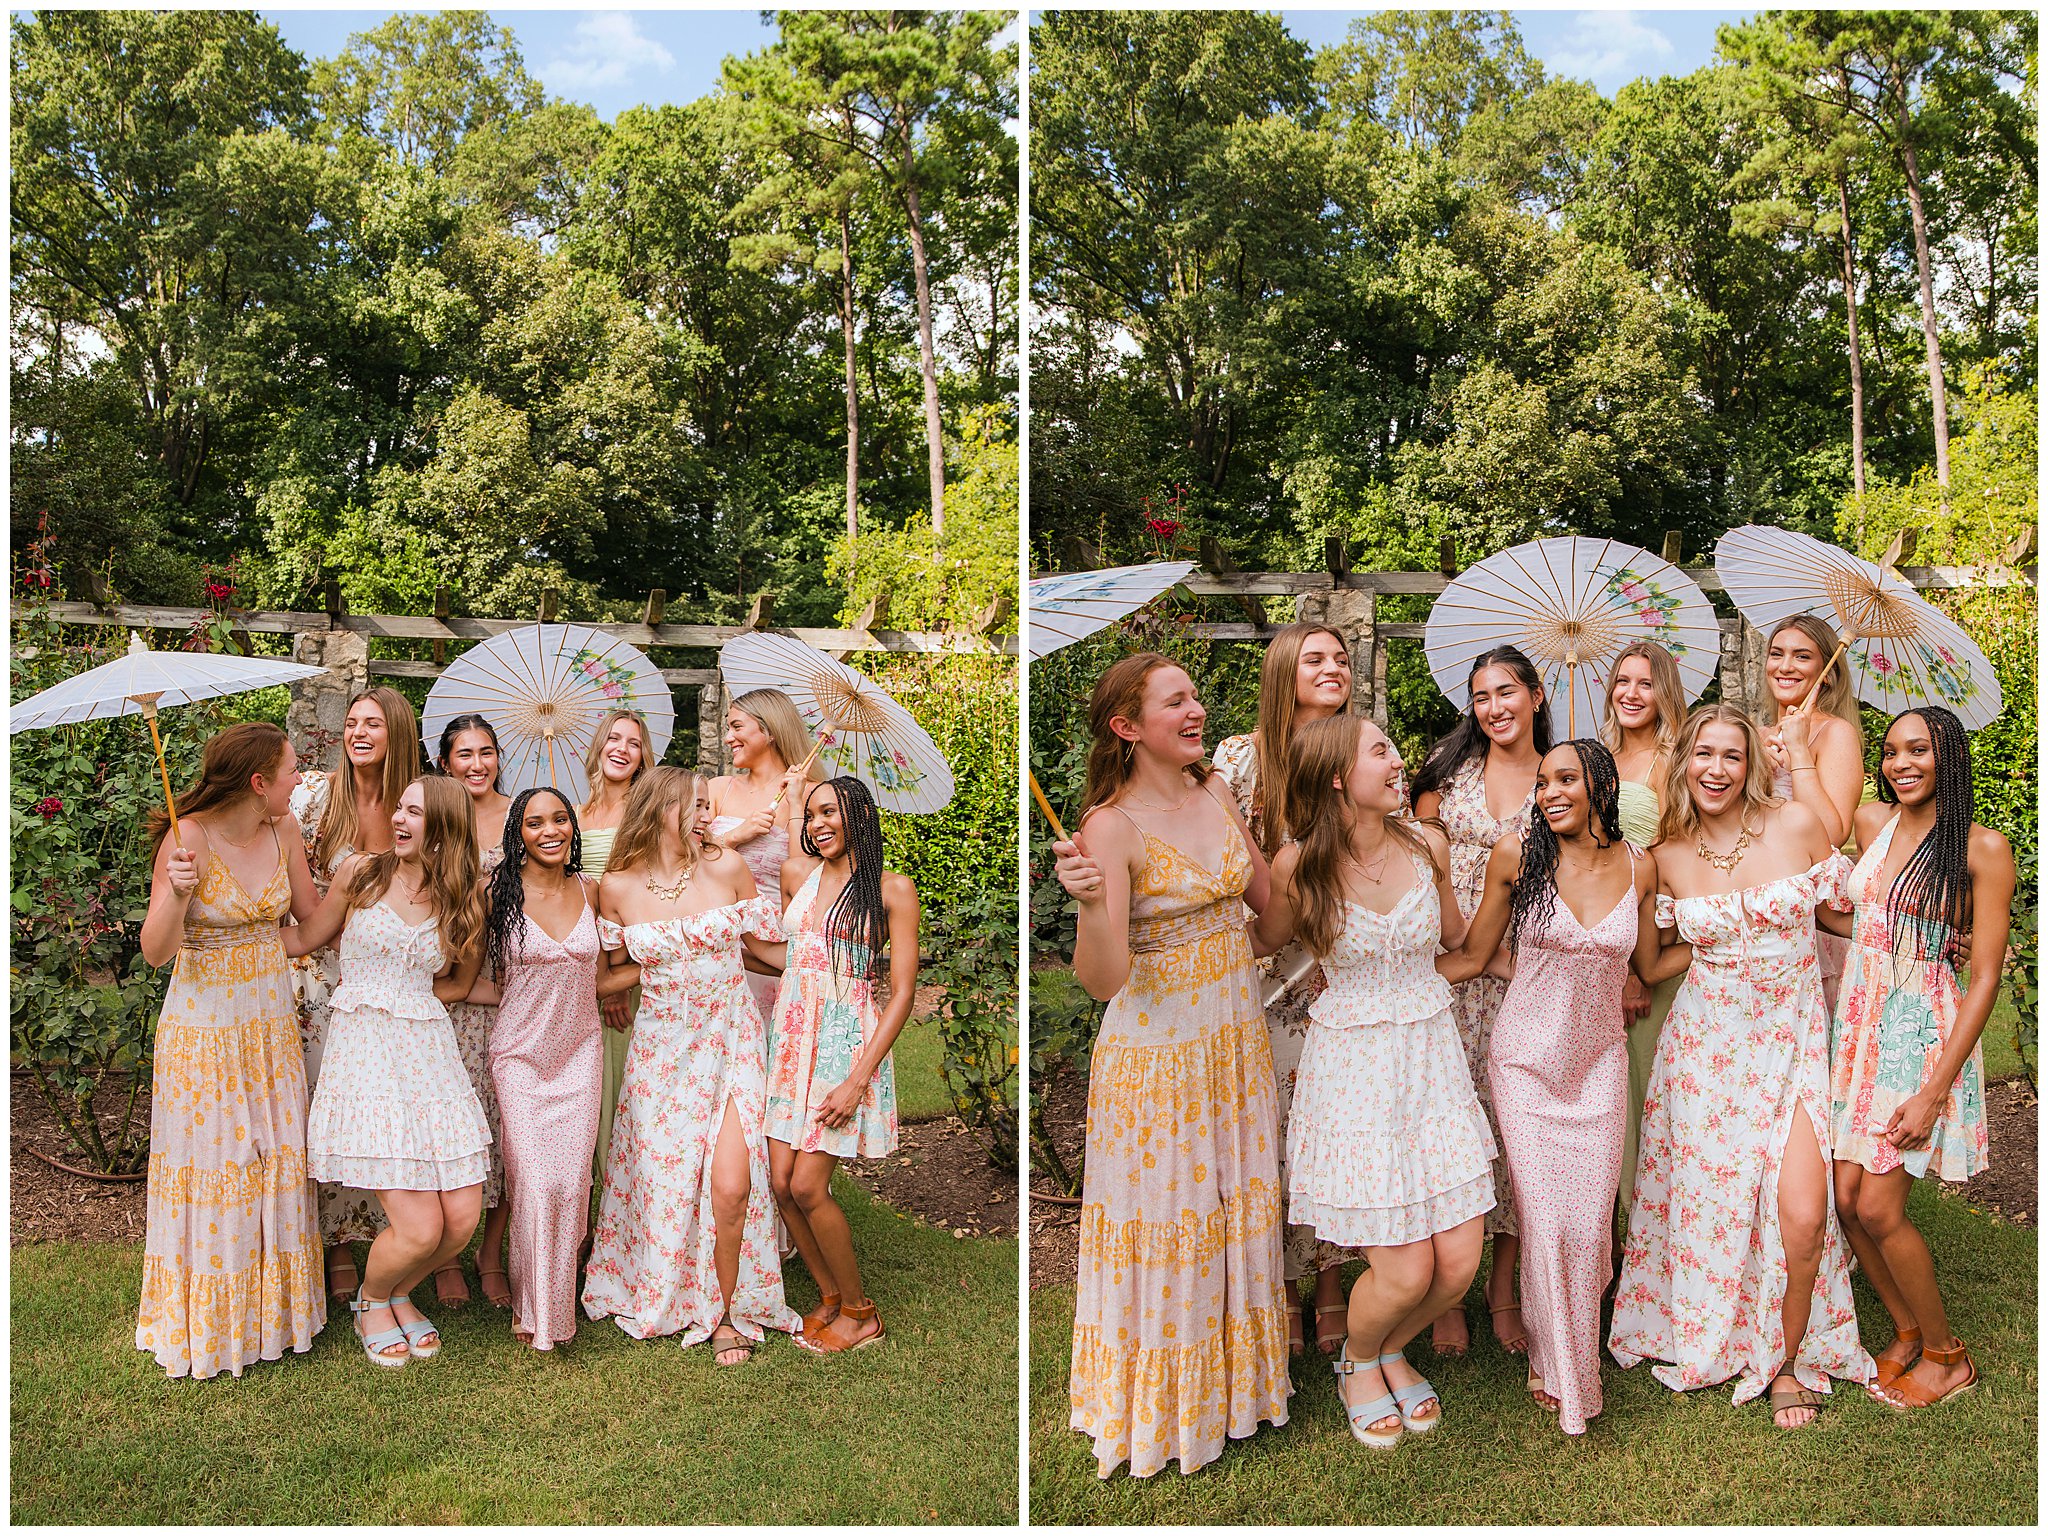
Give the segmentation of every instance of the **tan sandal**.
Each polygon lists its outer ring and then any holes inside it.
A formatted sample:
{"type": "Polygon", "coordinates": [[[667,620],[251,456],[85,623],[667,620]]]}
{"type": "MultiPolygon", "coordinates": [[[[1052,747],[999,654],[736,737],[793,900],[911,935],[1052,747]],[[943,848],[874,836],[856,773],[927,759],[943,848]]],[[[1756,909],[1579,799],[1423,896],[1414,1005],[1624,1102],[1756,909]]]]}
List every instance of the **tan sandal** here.
{"type": "Polygon", "coordinates": [[[459,1260],[433,1272],[433,1277],[437,1299],[442,1306],[454,1309],[464,1306],[472,1299],[459,1260]]]}
{"type": "Polygon", "coordinates": [[[1930,1407],[1971,1390],[1978,1383],[1979,1375],[1966,1346],[1960,1338],[1956,1338],[1952,1348],[1945,1350],[1922,1348],[1921,1359],[1943,1366],[1967,1365],[1970,1373],[1963,1381],[1941,1392],[1933,1393],[1907,1375],[1902,1375],[1883,1390],[1881,1397],[1888,1405],[1904,1410],[1930,1407]]]}
{"type": "Polygon", "coordinates": [[[333,1300],[347,1301],[356,1297],[361,1283],[352,1248],[343,1243],[326,1251],[326,1278],[329,1296],[333,1300]]]}
{"type": "Polygon", "coordinates": [[[513,1298],[506,1269],[502,1267],[486,1269],[479,1263],[478,1270],[479,1278],[485,1298],[492,1306],[502,1309],[510,1308],[513,1304],[513,1298]]]}
{"type": "Polygon", "coordinates": [[[709,1339],[712,1348],[714,1366],[718,1368],[736,1368],[750,1363],[758,1343],[739,1332],[727,1319],[715,1327],[709,1339]],[[734,1360],[723,1360],[717,1357],[738,1352],[741,1358],[734,1360]]]}
{"type": "Polygon", "coordinates": [[[1286,1314],[1288,1354],[1290,1359],[1300,1358],[1305,1351],[1303,1321],[1303,1310],[1300,1300],[1290,1283],[1287,1288],[1286,1314]]]}
{"type": "Polygon", "coordinates": [[[1549,1393],[1543,1379],[1532,1371],[1527,1374],[1526,1389],[1534,1402],[1546,1412],[1555,1415],[1559,1413],[1561,1405],[1555,1394],[1549,1393]]]}
{"type": "Polygon", "coordinates": [[[1325,1354],[1332,1354],[1343,1345],[1348,1336],[1348,1303],[1317,1306],[1315,1310],[1317,1324],[1316,1341],[1319,1351],[1325,1354]],[[1324,1319],[1333,1315],[1339,1320],[1335,1330],[1325,1330],[1324,1319]]]}
{"type": "Polygon", "coordinates": [[[1894,1342],[1914,1346],[1910,1358],[1902,1362],[1881,1357],[1876,1359],[1877,1387],[1881,1389],[1888,1387],[1916,1365],[1923,1352],[1919,1347],[1922,1337],[1921,1330],[1917,1327],[1897,1330],[1894,1342]]]}
{"type": "MultiPolygon", "coordinates": [[[[1781,1372],[1772,1382],[1767,1394],[1767,1403],[1775,1425],[1777,1413],[1801,1407],[1813,1408],[1817,1417],[1827,1400],[1820,1394],[1799,1384],[1796,1377],[1787,1372],[1781,1372]],[[1790,1388],[1781,1388],[1779,1382],[1791,1382],[1790,1388]]],[[[1777,1428],[1788,1431],[1808,1427],[1814,1420],[1809,1420],[1807,1425],[1793,1426],[1778,1424],[1777,1428]]]]}
{"type": "Polygon", "coordinates": [[[1522,1313],[1522,1306],[1518,1301],[1500,1306],[1489,1305],[1490,1325],[1504,1352],[1513,1355],[1526,1355],[1529,1340],[1525,1323],[1521,1339],[1512,1343],[1503,1337],[1497,1323],[1498,1317],[1506,1313],[1522,1313]]]}

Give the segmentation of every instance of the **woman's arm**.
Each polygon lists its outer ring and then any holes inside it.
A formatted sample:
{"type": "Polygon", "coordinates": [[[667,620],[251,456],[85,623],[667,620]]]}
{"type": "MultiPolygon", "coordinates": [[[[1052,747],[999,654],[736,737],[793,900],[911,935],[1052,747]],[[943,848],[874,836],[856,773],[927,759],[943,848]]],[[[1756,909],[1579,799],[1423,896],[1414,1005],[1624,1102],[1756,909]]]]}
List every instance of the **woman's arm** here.
{"type": "Polygon", "coordinates": [[[1425,825],[1417,828],[1427,843],[1439,872],[1435,880],[1440,910],[1440,946],[1448,950],[1462,947],[1468,924],[1458,903],[1450,872],[1450,849],[1447,835],[1436,825],[1425,825]]]}
{"type": "Polygon", "coordinates": [[[182,944],[189,907],[197,889],[208,845],[203,825],[190,819],[181,825],[182,847],[176,834],[167,833],[158,846],[152,874],[150,900],[140,934],[141,953],[146,963],[155,968],[174,960],[182,944]]]}
{"type": "Polygon", "coordinates": [[[1846,722],[1834,721],[1834,716],[1813,717],[1811,707],[1786,715],[1778,724],[1792,781],[1792,800],[1816,813],[1831,846],[1838,848],[1849,838],[1853,815],[1860,801],[1863,779],[1861,761],[1854,749],[1846,722]]]}
{"type": "Polygon", "coordinates": [[[347,893],[364,855],[354,853],[344,860],[335,872],[326,897],[309,917],[284,930],[284,943],[287,955],[297,959],[334,943],[342,931],[350,911],[350,900],[347,893]]]}
{"type": "Polygon", "coordinates": [[[1242,839],[1251,862],[1251,874],[1243,895],[1244,904],[1256,914],[1263,911],[1270,897],[1270,871],[1265,857],[1243,817],[1229,783],[1219,774],[1212,773],[1203,786],[1228,814],[1242,839]]]}
{"type": "Polygon", "coordinates": [[[1246,927],[1254,956],[1261,957],[1277,953],[1293,939],[1296,920],[1294,878],[1298,867],[1300,846],[1290,842],[1277,850],[1271,868],[1271,888],[1266,906],[1246,927]]]}
{"type": "Polygon", "coordinates": [[[914,1003],[919,958],[918,933],[920,912],[917,892],[911,881],[898,873],[885,872],[882,879],[884,907],[888,919],[889,1001],[881,1013],[872,1038],[866,1041],[847,1078],[828,1093],[818,1112],[819,1121],[834,1130],[852,1121],[871,1079],[888,1054],[909,1017],[914,1003]]]}
{"type": "Polygon", "coordinates": [[[436,998],[444,1004],[456,1003],[468,999],[475,986],[485,958],[485,945],[480,934],[469,955],[459,963],[451,966],[435,979],[433,990],[436,998]]]}
{"type": "Polygon", "coordinates": [[[1131,966],[1129,943],[1131,871],[1140,845],[1130,820],[1119,814],[1091,814],[1072,842],[1054,843],[1056,878],[1079,905],[1073,969],[1084,990],[1097,1001],[1108,1002],[1125,986],[1131,966]]]}
{"type": "Polygon", "coordinates": [[[1436,958],[1436,970],[1454,985],[1480,976],[1504,941],[1509,926],[1513,883],[1520,869],[1523,843],[1519,834],[1510,834],[1502,838],[1490,852],[1480,904],[1467,926],[1460,946],[1436,958]]]}
{"type": "Polygon", "coordinates": [[[1636,974],[1651,987],[1686,970],[1691,963],[1691,946],[1682,942],[1664,943],[1664,931],[1656,925],[1656,902],[1659,894],[1664,894],[1658,854],[1653,851],[1643,854],[1649,876],[1640,887],[1644,893],[1639,903],[1637,944],[1633,961],[1636,974]]]}
{"type": "Polygon", "coordinates": [[[288,814],[276,824],[287,868],[290,896],[290,915],[294,922],[304,922],[317,908],[320,898],[305,851],[303,831],[295,816],[288,814]]]}
{"type": "Polygon", "coordinates": [[[2012,900],[2016,884],[2016,869],[2008,840],[1994,830],[1974,825],[1970,828],[1968,860],[1972,902],[1969,941],[1969,984],[1960,1001],[1956,1023],[1938,1060],[1918,1091],[1897,1108],[1880,1137],[1901,1152],[1924,1149],[1945,1106],[1955,1080],[1976,1047],[1996,1001],[2010,938],[2012,900]]]}

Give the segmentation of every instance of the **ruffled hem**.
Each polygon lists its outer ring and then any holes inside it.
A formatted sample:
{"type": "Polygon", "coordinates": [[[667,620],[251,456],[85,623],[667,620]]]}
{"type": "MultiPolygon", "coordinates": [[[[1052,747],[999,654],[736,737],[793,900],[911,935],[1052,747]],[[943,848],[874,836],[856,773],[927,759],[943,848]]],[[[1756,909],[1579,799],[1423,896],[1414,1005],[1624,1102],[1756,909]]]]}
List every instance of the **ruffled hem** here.
{"type": "Polygon", "coordinates": [[[480,1106],[465,1081],[466,1098],[409,1099],[383,1096],[357,1098],[327,1093],[324,1083],[308,1116],[306,1135],[307,1163],[315,1179],[325,1182],[356,1183],[321,1171],[323,1158],[389,1159],[434,1162],[470,1156],[492,1145],[492,1137],[480,1106]]]}
{"type": "Polygon", "coordinates": [[[285,1352],[307,1353],[328,1318],[318,1246],[310,1242],[292,1251],[265,1251],[236,1273],[195,1272],[175,1258],[145,1253],[135,1341],[172,1378],[208,1379],[223,1373],[238,1377],[250,1363],[280,1360],[285,1352]]]}
{"type": "Polygon", "coordinates": [[[347,1155],[315,1151],[308,1158],[314,1177],[321,1182],[332,1182],[364,1190],[452,1191],[484,1183],[491,1163],[487,1149],[467,1156],[432,1159],[347,1155]]]}
{"type": "Polygon", "coordinates": [[[1438,991],[1426,991],[1421,997],[1390,999],[1386,993],[1337,985],[1330,986],[1307,1007],[1307,1018],[1324,1029],[1345,1031],[1381,1027],[1430,1023],[1450,1010],[1454,998],[1449,984],[1438,976],[1438,991]]]}
{"type": "Polygon", "coordinates": [[[1421,1241],[1458,1226],[1495,1208],[1496,1199],[1491,1172],[1483,1169],[1476,1178],[1455,1187],[1404,1205],[1363,1207],[1330,1205],[1290,1193],[1288,1215],[1292,1222],[1311,1227],[1321,1239],[1352,1247],[1393,1247],[1421,1241]]]}
{"type": "Polygon", "coordinates": [[[390,1019],[418,1023],[430,1023],[448,1019],[448,1010],[430,991],[423,996],[397,996],[386,998],[369,995],[368,989],[360,983],[344,980],[333,992],[328,1001],[329,1014],[374,1013],[390,1019]]]}
{"type": "Polygon", "coordinates": [[[1134,1349],[1105,1341],[1098,1327],[1076,1324],[1070,1373],[1071,1428],[1092,1436],[1099,1477],[1106,1479],[1126,1460],[1133,1477],[1149,1477],[1176,1460],[1183,1474],[1191,1473],[1219,1457],[1228,1439],[1247,1439],[1264,1423],[1282,1426],[1288,1421],[1286,1401],[1293,1390],[1288,1374],[1285,1312],[1276,1295],[1274,1304],[1231,1317],[1198,1344],[1134,1349]]]}

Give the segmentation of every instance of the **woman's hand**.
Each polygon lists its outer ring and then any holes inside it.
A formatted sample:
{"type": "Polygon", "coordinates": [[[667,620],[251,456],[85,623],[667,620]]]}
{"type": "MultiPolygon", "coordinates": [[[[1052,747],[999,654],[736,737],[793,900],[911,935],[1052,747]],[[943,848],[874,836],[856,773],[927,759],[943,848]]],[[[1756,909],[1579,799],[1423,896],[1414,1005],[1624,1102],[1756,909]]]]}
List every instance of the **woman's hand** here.
{"type": "Polygon", "coordinates": [[[1634,971],[1630,970],[1626,976],[1622,993],[1622,1005],[1625,1027],[1634,1023],[1647,1016],[1652,1007],[1649,989],[1634,971]]]}
{"type": "Polygon", "coordinates": [[[817,1112],[817,1119],[828,1129],[840,1129],[855,1117],[865,1093],[867,1084],[865,1080],[850,1076],[827,1094],[817,1112]]]}
{"type": "Polygon", "coordinates": [[[1104,882],[1101,868],[1073,842],[1065,841],[1051,845],[1056,858],[1055,874],[1063,888],[1083,906],[1095,906],[1103,900],[1104,882]]]}
{"type": "Polygon", "coordinates": [[[1947,1094],[1936,1097],[1924,1089],[1909,1098],[1898,1107],[1879,1137],[1901,1152],[1912,1152],[1926,1149],[1931,1139],[1931,1134],[1944,1106],[1947,1094]]]}
{"type": "Polygon", "coordinates": [[[178,846],[170,853],[166,868],[166,877],[175,896],[181,900],[187,900],[194,894],[199,883],[199,867],[197,854],[190,848],[178,846]]]}
{"type": "Polygon", "coordinates": [[[600,998],[600,1005],[604,1026],[617,1031],[623,1031],[632,1025],[634,1016],[625,991],[600,998]]]}
{"type": "Polygon", "coordinates": [[[1806,764],[1812,763],[1812,722],[1809,712],[1810,706],[1803,706],[1782,717],[1778,724],[1778,739],[1783,749],[1783,754],[1788,762],[1803,759],[1806,764]]]}

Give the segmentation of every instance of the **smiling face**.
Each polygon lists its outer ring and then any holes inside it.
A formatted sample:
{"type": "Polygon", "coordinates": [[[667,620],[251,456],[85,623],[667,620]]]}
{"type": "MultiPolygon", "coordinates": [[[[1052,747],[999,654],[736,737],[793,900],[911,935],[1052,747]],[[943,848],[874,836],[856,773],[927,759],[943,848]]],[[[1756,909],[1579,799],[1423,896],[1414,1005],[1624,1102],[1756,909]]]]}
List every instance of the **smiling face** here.
{"type": "Polygon", "coordinates": [[[832,860],[843,856],[847,848],[842,812],[837,791],[829,784],[822,784],[813,789],[805,804],[803,827],[822,859],[832,860]]]}
{"type": "Polygon", "coordinates": [[[575,831],[574,817],[566,801],[556,793],[548,791],[534,794],[526,803],[520,822],[520,834],[527,858],[539,865],[552,870],[563,867],[570,857],[575,831]]]}
{"type": "Polygon", "coordinates": [[[776,754],[775,743],[763,724],[746,710],[734,706],[728,710],[725,742],[735,769],[748,769],[776,754]]]}
{"type": "Polygon", "coordinates": [[[1404,766],[1398,750],[1383,730],[1369,719],[1360,721],[1357,748],[1344,789],[1352,806],[1390,816],[1400,809],[1403,799],[1402,787],[1404,766]]]}
{"type": "Polygon", "coordinates": [[[1925,720],[1917,714],[1907,714],[1895,720],[1887,731],[1881,750],[1880,770],[1901,806],[1911,807],[1926,804],[1933,798],[1936,786],[1936,766],[1934,742],[1925,720]]]}
{"type": "Polygon", "coordinates": [[[1590,821],[1590,798],[1583,764],[1576,749],[1566,744],[1552,749],[1540,762],[1535,787],[1535,804],[1553,833],[1560,838],[1574,837],[1586,831],[1590,821]]]}
{"type": "Polygon", "coordinates": [[[1340,639],[1333,632],[1319,631],[1305,636],[1296,659],[1294,682],[1298,720],[1325,717],[1341,712],[1349,702],[1352,691],[1352,669],[1350,659],[1340,639]]]}
{"type": "Polygon", "coordinates": [[[701,849],[707,836],[714,816],[709,794],[709,783],[702,776],[694,776],[694,796],[683,803],[681,827],[686,839],[701,849]]]}
{"type": "Polygon", "coordinates": [[[1716,721],[1700,727],[1685,767],[1689,792],[1700,814],[1712,817],[1733,809],[1740,799],[1749,766],[1745,732],[1734,724],[1716,721]]]}
{"type": "Polygon", "coordinates": [[[289,814],[291,794],[301,781],[298,756],[292,744],[287,740],[277,761],[269,774],[258,773],[251,776],[250,788],[263,803],[266,818],[277,819],[289,814]]]}
{"type": "Polygon", "coordinates": [[[1640,654],[1624,657],[1616,669],[1609,697],[1609,706],[1614,718],[1625,732],[1655,728],[1658,709],[1651,662],[1640,654]]]}
{"type": "Polygon", "coordinates": [[[402,861],[417,861],[424,844],[424,792],[421,780],[415,780],[405,788],[391,817],[393,832],[393,850],[402,861]]]}
{"type": "Polygon", "coordinates": [[[1802,629],[1788,625],[1770,638],[1765,663],[1765,670],[1772,699],[1782,709],[1794,708],[1806,696],[1828,658],[1816,641],[1802,629]]]}
{"type": "Polygon", "coordinates": [[[1136,721],[1117,715],[1110,724],[1117,734],[1178,769],[1198,762],[1203,754],[1202,730],[1207,714],[1187,673],[1177,665],[1155,667],[1146,677],[1141,710],[1136,721]]]}
{"type": "Polygon", "coordinates": [[[373,699],[365,697],[356,701],[350,706],[343,724],[342,737],[344,754],[352,768],[366,769],[381,767],[385,761],[389,742],[388,724],[381,706],[373,699]]]}
{"type": "Polygon", "coordinates": [[[461,731],[454,739],[443,767],[472,797],[481,798],[493,792],[499,771],[499,751],[489,732],[478,727],[461,731]]]}
{"type": "Polygon", "coordinates": [[[1536,710],[1541,706],[1541,693],[1528,688],[1510,667],[1493,663],[1478,670],[1471,678],[1470,687],[1473,713],[1491,746],[1514,748],[1531,734],[1536,710]]]}
{"type": "Polygon", "coordinates": [[[621,784],[629,782],[637,775],[645,760],[640,726],[635,721],[623,719],[614,722],[607,732],[600,754],[600,770],[607,781],[621,784]]]}

